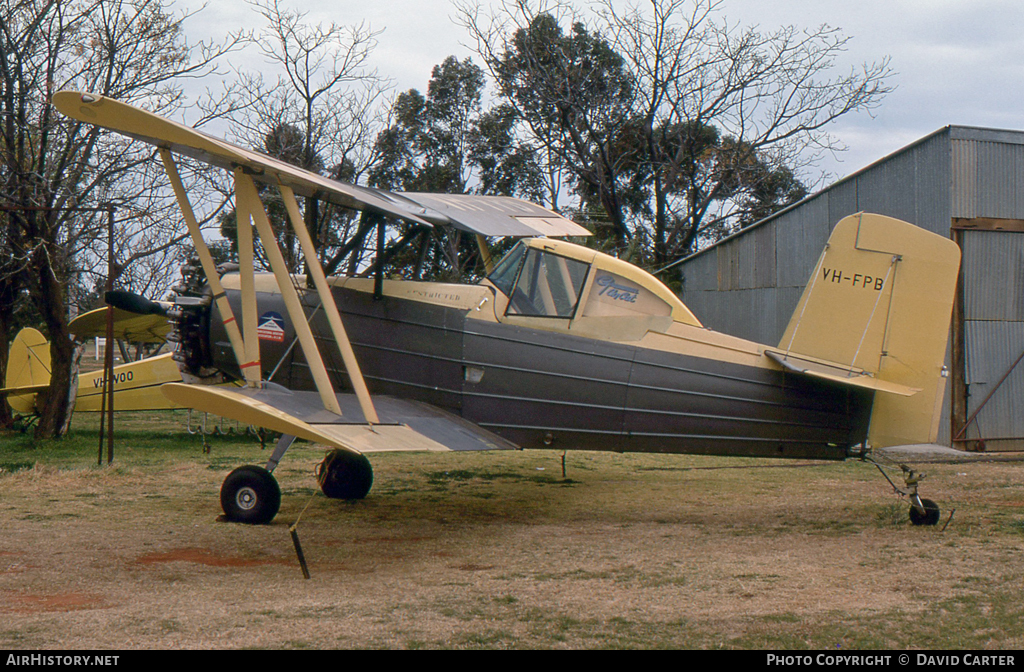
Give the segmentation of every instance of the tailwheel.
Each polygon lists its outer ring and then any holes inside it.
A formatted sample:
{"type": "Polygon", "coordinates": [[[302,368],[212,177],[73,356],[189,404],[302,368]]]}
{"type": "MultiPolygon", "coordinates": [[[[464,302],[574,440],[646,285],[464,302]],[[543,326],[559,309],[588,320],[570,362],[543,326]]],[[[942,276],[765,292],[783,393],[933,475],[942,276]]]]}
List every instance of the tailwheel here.
{"type": "Polygon", "coordinates": [[[328,453],[318,466],[316,475],[322,491],[327,497],[337,499],[360,499],[365,498],[372,486],[373,480],[373,473],[371,465],[367,458],[359,453],[337,449],[328,453]]]}
{"type": "Polygon", "coordinates": [[[249,465],[237,468],[228,475],[221,488],[221,502],[225,515],[230,521],[251,524],[264,524],[270,522],[276,515],[280,509],[281,495],[279,485],[271,473],[262,467],[249,465]]]}
{"type": "Polygon", "coordinates": [[[909,518],[912,524],[916,526],[933,526],[937,524],[941,515],[939,506],[932,500],[921,498],[918,493],[918,488],[925,475],[903,464],[899,464],[906,487],[902,488],[896,485],[876,458],[874,452],[870,452],[860,458],[874,465],[886,479],[897,494],[909,497],[911,503],[909,518]]]}
{"type": "Polygon", "coordinates": [[[916,526],[933,526],[937,524],[940,518],[940,510],[938,505],[932,500],[920,498],[920,508],[916,504],[912,504],[909,512],[909,517],[912,524],[916,526]]]}

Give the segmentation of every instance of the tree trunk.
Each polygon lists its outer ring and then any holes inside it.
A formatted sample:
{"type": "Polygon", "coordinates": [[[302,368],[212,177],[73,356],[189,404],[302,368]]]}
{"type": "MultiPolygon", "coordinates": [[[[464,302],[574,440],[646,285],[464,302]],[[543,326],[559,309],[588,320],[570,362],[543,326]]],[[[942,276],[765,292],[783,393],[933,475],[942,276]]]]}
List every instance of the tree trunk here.
{"type": "MultiPolygon", "coordinates": [[[[0,374],[6,383],[6,374],[9,363],[9,345],[14,336],[11,332],[13,324],[13,312],[16,293],[16,277],[13,271],[8,271],[0,280],[0,306],[5,306],[0,312],[0,374]]],[[[0,429],[12,429],[14,424],[14,418],[12,410],[5,395],[0,402],[0,429]]]]}
{"type": "Polygon", "coordinates": [[[76,348],[67,329],[66,308],[64,289],[58,282],[45,245],[41,245],[31,256],[34,301],[46,327],[50,341],[51,367],[50,387],[37,400],[40,416],[35,432],[36,438],[56,438],[62,436],[68,429],[73,406],[72,380],[76,371],[76,348]]]}

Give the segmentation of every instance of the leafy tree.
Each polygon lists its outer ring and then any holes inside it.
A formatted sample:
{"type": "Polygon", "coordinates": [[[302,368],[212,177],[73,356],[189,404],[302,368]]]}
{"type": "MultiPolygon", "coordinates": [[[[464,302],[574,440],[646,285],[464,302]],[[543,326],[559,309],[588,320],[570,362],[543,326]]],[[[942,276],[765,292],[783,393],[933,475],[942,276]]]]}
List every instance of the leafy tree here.
{"type": "MultiPolygon", "coordinates": [[[[463,194],[472,193],[540,198],[544,188],[540,168],[531,145],[518,136],[519,119],[513,107],[505,104],[483,111],[484,71],[468,59],[462,61],[450,56],[433,68],[426,95],[414,89],[398,94],[392,107],[392,123],[377,138],[378,161],[368,175],[373,186],[392,190],[463,194]]],[[[429,276],[442,279],[462,277],[477,261],[476,244],[457,231],[413,232],[407,227],[402,235],[409,238],[411,233],[426,236],[429,247],[424,250],[430,267],[429,276]]],[[[390,269],[406,273],[418,265],[416,251],[408,251],[390,258],[390,269]]]]}
{"type": "Polygon", "coordinates": [[[635,237],[647,263],[659,266],[689,254],[698,247],[792,201],[804,189],[795,175],[821,152],[842,149],[827,129],[838,117],[875,107],[888,91],[888,58],[842,74],[836,65],[849,39],[827,25],[807,32],[790,26],[767,32],[717,21],[718,0],[656,0],[626,7],[611,0],[599,0],[588,15],[565,3],[538,4],[530,0],[503,0],[486,14],[479,4],[458,3],[460,22],[468,29],[501,94],[527,124],[536,143],[552,152],[566,169],[583,212],[606,217],[615,243],[622,248],[635,237]]]}
{"type": "Polygon", "coordinates": [[[567,167],[584,207],[599,206],[607,216],[614,236],[622,244],[632,236],[627,221],[630,206],[624,187],[630,167],[635,165],[634,147],[621,141],[630,129],[632,104],[635,97],[634,80],[624,60],[599,33],[590,30],[577,20],[566,34],[553,14],[541,13],[524,18],[523,24],[497,44],[484,43],[484,56],[497,82],[499,91],[525,122],[540,145],[551,150],[561,164],[567,167]]]}
{"type": "Polygon", "coordinates": [[[513,105],[500,104],[479,114],[469,139],[468,158],[477,171],[477,191],[482,194],[516,196],[532,201],[541,203],[547,200],[542,166],[534,146],[519,136],[520,121],[513,105]]]}

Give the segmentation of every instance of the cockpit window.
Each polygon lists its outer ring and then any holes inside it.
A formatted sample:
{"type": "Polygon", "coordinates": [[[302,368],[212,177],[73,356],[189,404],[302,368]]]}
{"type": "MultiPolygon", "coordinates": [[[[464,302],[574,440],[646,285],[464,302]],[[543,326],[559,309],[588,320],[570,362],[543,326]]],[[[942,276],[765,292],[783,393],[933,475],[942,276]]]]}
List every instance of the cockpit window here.
{"type": "Polygon", "coordinates": [[[589,264],[532,248],[528,248],[517,281],[511,294],[507,314],[514,315],[571,318],[577,306],[586,277],[589,264]]]}
{"type": "Polygon", "coordinates": [[[496,288],[507,296],[511,296],[512,291],[526,248],[522,243],[518,243],[502,258],[491,273],[487,278],[496,288]]]}

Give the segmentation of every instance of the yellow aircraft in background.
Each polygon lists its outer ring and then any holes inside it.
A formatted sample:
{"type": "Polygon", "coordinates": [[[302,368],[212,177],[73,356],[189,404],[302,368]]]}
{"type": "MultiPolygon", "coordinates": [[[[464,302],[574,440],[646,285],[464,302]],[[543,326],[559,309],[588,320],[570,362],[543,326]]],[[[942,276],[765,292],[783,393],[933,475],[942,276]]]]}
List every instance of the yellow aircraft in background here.
{"type": "MultiPolygon", "coordinates": [[[[871,458],[872,448],[935,441],[945,385],[943,366],[960,255],[956,243],[902,221],[864,212],[838,221],[779,344],[760,344],[711,331],[657,278],[619,259],[553,237],[588,235],[579,225],[534,204],[504,197],[386,192],[340,183],[218,139],[137,108],[94,94],[62,91],[52,101],[63,114],[154,144],[159,151],[205,275],[175,299],[179,366],[186,382],[168,382],[159,389],[172,402],[283,434],[265,467],[242,466],[226,476],[220,501],[229,520],[266,523],[279,511],[280,491],[271,473],[296,437],[335,447],[321,468],[320,486],[329,497],[365,497],[373,480],[366,453],[390,450],[479,450],[513,448],[634,451],[828,459],[871,458]],[[387,280],[378,263],[375,278],[325,278],[295,196],[312,196],[380,217],[397,218],[418,227],[451,226],[476,236],[524,237],[477,285],[387,280]],[[173,157],[176,152],[232,172],[238,217],[239,272],[219,273],[202,237],[173,157]],[[314,289],[289,274],[254,182],[277,189],[304,254],[314,289]],[[255,273],[253,248],[258,235],[274,273],[255,273]]],[[[939,507],[917,495],[918,473],[904,469],[914,524],[936,524],[939,507]]]]}
{"type": "MultiPolygon", "coordinates": [[[[14,411],[30,415],[36,413],[36,395],[49,387],[51,373],[49,342],[43,334],[34,328],[25,328],[20,331],[11,345],[4,387],[0,392],[7,395],[8,401],[14,411]]],[[[113,376],[116,411],[166,410],[180,407],[160,392],[163,384],[182,381],[181,373],[171,351],[114,367],[113,376]]],[[[114,307],[115,338],[133,343],[165,343],[172,327],[166,316],[166,306],[117,291],[115,297],[127,298],[130,310],[114,307]]],[[[75,405],[75,412],[101,412],[104,370],[79,373],[75,405]]],[[[80,341],[106,335],[107,308],[101,308],[83,314],[71,321],[68,329],[80,341]]]]}

